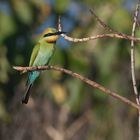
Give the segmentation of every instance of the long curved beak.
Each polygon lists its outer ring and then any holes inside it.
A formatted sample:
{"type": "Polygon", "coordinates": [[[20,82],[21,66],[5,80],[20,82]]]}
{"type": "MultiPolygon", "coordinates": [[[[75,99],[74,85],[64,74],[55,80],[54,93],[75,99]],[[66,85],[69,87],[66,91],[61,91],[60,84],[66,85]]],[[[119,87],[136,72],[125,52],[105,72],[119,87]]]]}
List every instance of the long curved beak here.
{"type": "Polygon", "coordinates": [[[54,34],[57,35],[65,34],[68,33],[63,31],[59,31],[54,34]]]}

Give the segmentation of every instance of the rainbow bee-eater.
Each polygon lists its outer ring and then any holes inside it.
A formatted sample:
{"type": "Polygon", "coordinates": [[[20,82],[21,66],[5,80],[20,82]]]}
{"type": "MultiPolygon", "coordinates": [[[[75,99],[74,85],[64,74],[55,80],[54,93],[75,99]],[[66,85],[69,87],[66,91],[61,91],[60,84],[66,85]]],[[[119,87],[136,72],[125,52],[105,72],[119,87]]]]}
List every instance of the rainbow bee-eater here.
{"type": "MultiPolygon", "coordinates": [[[[53,28],[48,28],[41,34],[40,38],[37,43],[34,47],[32,52],[29,64],[29,66],[43,66],[48,64],[50,60],[53,55],[55,50],[55,46],[56,42],[59,37],[59,35],[64,33],[66,32],[60,32],[53,28]]],[[[27,88],[24,96],[22,100],[22,104],[23,103],[27,104],[29,99],[30,94],[30,90],[34,82],[40,74],[40,71],[32,71],[28,72],[27,88]]]]}

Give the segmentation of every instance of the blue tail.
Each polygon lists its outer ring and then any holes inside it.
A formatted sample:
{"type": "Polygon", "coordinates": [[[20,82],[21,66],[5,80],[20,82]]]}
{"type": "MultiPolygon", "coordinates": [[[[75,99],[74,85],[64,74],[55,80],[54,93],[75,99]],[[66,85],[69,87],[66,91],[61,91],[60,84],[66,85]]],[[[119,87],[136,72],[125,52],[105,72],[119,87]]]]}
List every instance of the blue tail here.
{"type": "Polygon", "coordinates": [[[29,72],[28,77],[27,83],[26,84],[27,88],[24,96],[22,100],[22,103],[27,104],[29,99],[30,94],[31,94],[30,90],[34,82],[39,75],[41,73],[38,71],[32,71],[34,72],[29,72]]]}

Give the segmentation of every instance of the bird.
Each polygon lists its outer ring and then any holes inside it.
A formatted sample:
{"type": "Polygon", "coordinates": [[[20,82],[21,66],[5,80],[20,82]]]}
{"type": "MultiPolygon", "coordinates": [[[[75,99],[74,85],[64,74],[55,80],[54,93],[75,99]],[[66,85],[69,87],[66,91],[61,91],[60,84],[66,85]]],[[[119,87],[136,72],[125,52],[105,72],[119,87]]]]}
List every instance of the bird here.
{"type": "MultiPolygon", "coordinates": [[[[57,41],[60,35],[65,33],[67,32],[58,31],[54,28],[49,28],[51,27],[47,28],[42,32],[38,41],[34,47],[31,55],[29,65],[30,67],[35,66],[44,66],[49,64],[49,62],[53,55],[54,54],[56,41],[57,41]]],[[[33,84],[35,81],[39,76],[41,71],[40,71],[34,70],[36,71],[29,71],[28,74],[28,78],[26,84],[26,90],[24,95],[22,99],[22,104],[27,104],[31,93],[30,91],[33,85],[33,84]]]]}

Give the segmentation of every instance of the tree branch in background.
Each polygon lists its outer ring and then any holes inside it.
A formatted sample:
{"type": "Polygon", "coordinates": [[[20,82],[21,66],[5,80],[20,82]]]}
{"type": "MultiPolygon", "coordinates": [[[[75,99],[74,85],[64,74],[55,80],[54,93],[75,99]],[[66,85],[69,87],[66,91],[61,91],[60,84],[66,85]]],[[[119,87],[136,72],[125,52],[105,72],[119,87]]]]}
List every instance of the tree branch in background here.
{"type": "MultiPolygon", "coordinates": [[[[137,89],[137,87],[135,75],[135,49],[134,42],[135,41],[131,40],[131,73],[133,86],[135,97],[136,95],[136,101],[138,105],[140,104],[139,97],[137,89]]],[[[135,36],[135,32],[137,21],[139,10],[139,1],[138,4],[137,3],[135,12],[133,25],[132,30],[132,36],[134,37],[135,36]]]]}
{"type": "MultiPolygon", "coordinates": [[[[90,9],[91,14],[93,15],[100,24],[101,25],[110,32],[112,32],[118,35],[125,37],[125,38],[122,39],[128,39],[129,41],[129,38],[130,40],[129,35],[127,35],[123,33],[119,32],[115,30],[110,27],[97,16],[93,9],[90,9]]],[[[133,37],[135,36],[130,36],[132,37],[133,37]]],[[[134,41],[134,40],[133,39],[133,41],[134,41]]]]}
{"type": "MultiPolygon", "coordinates": [[[[90,12],[96,19],[100,24],[102,26],[104,26],[102,27],[106,29],[110,32],[118,32],[116,31],[110,27],[97,16],[93,9],[89,9],[90,12]]],[[[120,34],[121,34],[121,33],[120,32],[120,34]]]]}
{"type": "MultiPolygon", "coordinates": [[[[92,112],[93,111],[89,110],[87,111],[76,120],[77,121],[72,122],[72,124],[69,124],[71,125],[62,130],[51,125],[46,125],[48,126],[44,127],[44,129],[48,136],[53,140],[63,140],[72,139],[73,136],[86,124],[91,120],[91,116],[92,112]]],[[[66,122],[64,124],[66,127],[66,122]]],[[[60,113],[61,115],[61,112],[60,113]]]]}
{"type": "MultiPolygon", "coordinates": [[[[134,92],[136,99],[137,104],[140,105],[140,100],[137,88],[136,78],[135,77],[135,47],[134,42],[135,41],[131,40],[131,71],[132,81],[134,92]]],[[[136,8],[134,16],[134,20],[132,30],[132,35],[134,38],[135,34],[135,31],[137,23],[138,16],[139,12],[139,8],[140,0],[139,0],[137,6],[136,4],[136,8]]],[[[138,129],[139,135],[138,140],[140,140],[140,109],[138,113],[139,114],[138,121],[139,122],[138,129]]]]}
{"type": "MultiPolygon", "coordinates": [[[[98,39],[103,38],[116,38],[128,40],[134,40],[132,41],[140,43],[140,38],[136,38],[132,36],[117,32],[116,30],[115,33],[105,34],[101,34],[93,36],[82,38],[75,38],[68,36],[65,34],[61,34],[61,36],[65,38],[67,40],[71,42],[77,43],[80,42],[86,42],[86,41],[98,39]]],[[[61,22],[60,18],[59,16],[58,25],[58,30],[61,31],[62,31],[61,22]]],[[[106,24],[103,25],[103,23],[100,19],[100,25],[102,22],[102,24],[106,29],[107,27],[109,31],[109,26],[108,28],[106,24]]],[[[114,30],[110,28],[111,32],[112,31],[114,30]]],[[[99,22],[99,17],[98,20],[99,22]]]]}
{"type": "Polygon", "coordinates": [[[108,95],[113,97],[114,98],[119,100],[126,104],[131,106],[139,110],[140,109],[139,105],[138,105],[124,97],[119,95],[116,93],[112,91],[107,88],[106,88],[99,84],[83,76],[82,76],[79,74],[66,69],[54,66],[46,66],[30,67],[25,67],[16,66],[12,67],[16,70],[21,71],[27,71],[42,70],[53,70],[62,72],[66,74],[71,75],[71,76],[79,79],[93,88],[96,88],[108,95]]]}

